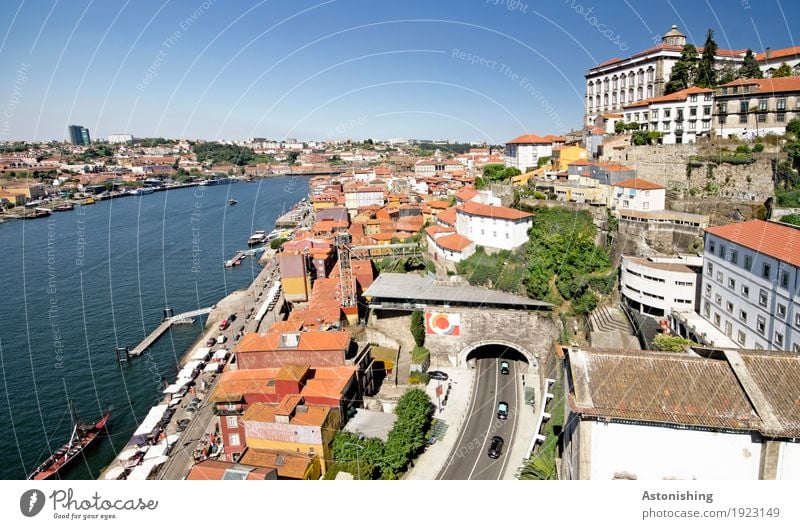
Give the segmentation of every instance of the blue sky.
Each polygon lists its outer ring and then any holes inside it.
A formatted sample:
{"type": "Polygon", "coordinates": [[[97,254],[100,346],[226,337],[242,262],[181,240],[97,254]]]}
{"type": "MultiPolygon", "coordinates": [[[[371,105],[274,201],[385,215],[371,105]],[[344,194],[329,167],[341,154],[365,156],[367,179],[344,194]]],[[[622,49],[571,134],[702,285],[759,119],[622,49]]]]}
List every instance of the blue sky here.
{"type": "Polygon", "coordinates": [[[183,0],[3,0],[0,11],[0,139],[65,139],[68,123],[87,125],[95,138],[124,132],[136,135],[215,139],[272,138],[443,138],[500,143],[523,132],[554,133],[581,126],[585,70],[601,61],[642,51],[674,24],[701,46],[708,27],[714,28],[720,48],[785,48],[798,42],[787,21],[799,19],[800,4],[792,1],[601,0],[453,0],[449,1],[273,0],[261,1],[183,0]]]}

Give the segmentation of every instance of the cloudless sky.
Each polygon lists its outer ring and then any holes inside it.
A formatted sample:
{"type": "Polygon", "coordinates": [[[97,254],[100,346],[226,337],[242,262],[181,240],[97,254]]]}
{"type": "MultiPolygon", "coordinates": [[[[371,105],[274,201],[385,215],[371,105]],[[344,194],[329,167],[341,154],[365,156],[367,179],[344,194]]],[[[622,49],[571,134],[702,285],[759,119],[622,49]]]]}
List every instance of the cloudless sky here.
{"type": "Polygon", "coordinates": [[[585,70],[612,57],[625,57],[649,47],[675,23],[696,45],[702,45],[707,28],[713,28],[720,48],[764,50],[794,46],[800,2],[787,0],[668,0],[580,0],[441,0],[247,0],[1,0],[0,5],[0,139],[65,139],[67,124],[88,126],[94,139],[114,133],[208,139],[243,139],[251,137],[319,139],[356,138],[442,138],[500,143],[521,133],[557,133],[581,126],[585,70]]]}

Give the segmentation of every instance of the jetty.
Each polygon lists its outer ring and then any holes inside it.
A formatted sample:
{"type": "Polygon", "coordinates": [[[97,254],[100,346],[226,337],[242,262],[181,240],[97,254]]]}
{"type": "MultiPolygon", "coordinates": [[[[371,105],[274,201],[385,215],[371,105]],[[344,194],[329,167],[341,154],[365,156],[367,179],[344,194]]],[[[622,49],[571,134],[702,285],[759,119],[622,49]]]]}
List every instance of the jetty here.
{"type": "MultiPolygon", "coordinates": [[[[141,342],[132,350],[123,349],[127,357],[134,357],[139,356],[158,340],[173,324],[185,323],[194,317],[211,313],[212,307],[208,307],[182,313],[175,315],[171,315],[171,309],[164,309],[165,316],[160,325],[154,330],[141,342]]],[[[118,359],[123,360],[118,355],[118,359]]]]}
{"type": "Polygon", "coordinates": [[[234,255],[234,257],[224,263],[225,267],[231,267],[235,266],[240,265],[242,260],[246,258],[247,254],[245,251],[241,250],[234,255]]]}

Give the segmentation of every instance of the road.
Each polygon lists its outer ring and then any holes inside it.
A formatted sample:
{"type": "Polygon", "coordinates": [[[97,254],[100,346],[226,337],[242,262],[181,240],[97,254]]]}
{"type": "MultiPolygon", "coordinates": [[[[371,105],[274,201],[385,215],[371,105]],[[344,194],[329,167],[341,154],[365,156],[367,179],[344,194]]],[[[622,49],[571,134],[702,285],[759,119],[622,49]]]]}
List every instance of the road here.
{"type": "Polygon", "coordinates": [[[475,385],[467,419],[460,432],[455,446],[437,479],[450,480],[468,480],[473,479],[494,480],[503,478],[516,427],[519,404],[519,385],[517,373],[517,362],[509,360],[510,372],[507,376],[499,373],[500,359],[496,358],[477,359],[475,385]],[[487,454],[491,443],[491,437],[498,435],[505,440],[501,456],[497,459],[489,458],[487,454]],[[508,402],[509,414],[507,420],[496,419],[497,404],[502,401],[508,402]]]}

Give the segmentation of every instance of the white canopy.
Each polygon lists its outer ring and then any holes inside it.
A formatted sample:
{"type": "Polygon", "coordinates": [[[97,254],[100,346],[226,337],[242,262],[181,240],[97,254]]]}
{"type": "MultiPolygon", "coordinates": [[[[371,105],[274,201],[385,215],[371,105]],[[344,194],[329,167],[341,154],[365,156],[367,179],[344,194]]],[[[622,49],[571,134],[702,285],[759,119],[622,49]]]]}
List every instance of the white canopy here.
{"type": "Polygon", "coordinates": [[[158,444],[151,446],[146,454],[143,459],[145,461],[151,460],[159,457],[165,455],[167,451],[167,447],[166,443],[159,442],[158,444]]]}
{"type": "Polygon", "coordinates": [[[117,456],[117,460],[124,462],[128,460],[132,457],[139,451],[139,447],[128,447],[121,451],[117,456]]]}
{"type": "Polygon", "coordinates": [[[149,434],[155,427],[161,419],[168,405],[164,404],[155,406],[150,410],[145,418],[134,433],[134,437],[149,434]]]}
{"type": "Polygon", "coordinates": [[[146,480],[155,467],[159,464],[156,459],[146,461],[139,465],[134,468],[128,476],[127,480],[146,480]]]}
{"type": "Polygon", "coordinates": [[[190,360],[198,360],[202,361],[207,359],[210,353],[210,348],[203,346],[204,347],[199,347],[194,350],[190,357],[190,360]]]}
{"type": "Polygon", "coordinates": [[[215,360],[222,360],[227,356],[228,352],[226,349],[220,349],[214,353],[213,358],[215,360]]]}
{"type": "Polygon", "coordinates": [[[214,372],[218,372],[222,366],[222,364],[220,363],[208,363],[210,364],[206,365],[203,371],[205,373],[214,372]]]}
{"type": "Polygon", "coordinates": [[[120,466],[110,468],[104,475],[103,478],[105,480],[114,480],[118,479],[120,475],[124,472],[124,468],[120,466]]]}
{"type": "Polygon", "coordinates": [[[179,397],[175,397],[170,400],[169,405],[171,407],[176,405],[180,403],[182,399],[179,397]]]}
{"type": "Polygon", "coordinates": [[[163,392],[163,394],[173,394],[179,391],[179,386],[175,384],[170,384],[163,392]]]}
{"type": "Polygon", "coordinates": [[[176,434],[170,434],[172,435],[168,435],[165,439],[167,446],[170,446],[174,444],[179,440],[180,436],[176,434]]]}

